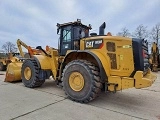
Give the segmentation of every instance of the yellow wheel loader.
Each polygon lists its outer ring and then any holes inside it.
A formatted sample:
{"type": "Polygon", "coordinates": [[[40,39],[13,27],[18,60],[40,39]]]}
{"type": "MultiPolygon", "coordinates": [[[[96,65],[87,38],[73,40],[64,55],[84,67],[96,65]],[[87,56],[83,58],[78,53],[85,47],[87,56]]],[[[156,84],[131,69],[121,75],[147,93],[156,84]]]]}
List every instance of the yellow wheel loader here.
{"type": "Polygon", "coordinates": [[[160,58],[159,49],[157,45],[157,43],[153,42],[151,49],[150,62],[151,66],[151,70],[155,72],[158,72],[156,71],[160,70],[160,58]]]}
{"type": "Polygon", "coordinates": [[[7,55],[0,59],[0,71],[5,71],[7,68],[8,64],[14,61],[15,61],[15,58],[16,60],[19,55],[19,53],[8,53],[7,55]]]}
{"type": "Polygon", "coordinates": [[[148,42],[142,39],[129,38],[107,35],[104,34],[104,31],[106,24],[104,23],[100,26],[99,31],[99,36],[95,33],[91,33],[89,37],[90,24],[89,26],[82,24],[80,20],[76,20],[78,21],[61,24],[57,24],[57,32],[60,37],[59,42],[59,46],[58,50],[53,48],[49,48],[45,51],[40,47],[38,48],[44,52],[44,55],[35,55],[30,59],[25,60],[22,66],[21,73],[22,81],[25,86],[31,88],[38,87],[42,85],[45,81],[47,79],[51,76],[57,81],[57,84],[61,84],[67,96],[72,100],[83,103],[86,103],[96,98],[104,85],[105,91],[109,91],[114,92],[121,90],[135,87],[136,88],[142,88],[151,86],[157,77],[151,72],[149,68],[148,55],[148,42]]]}

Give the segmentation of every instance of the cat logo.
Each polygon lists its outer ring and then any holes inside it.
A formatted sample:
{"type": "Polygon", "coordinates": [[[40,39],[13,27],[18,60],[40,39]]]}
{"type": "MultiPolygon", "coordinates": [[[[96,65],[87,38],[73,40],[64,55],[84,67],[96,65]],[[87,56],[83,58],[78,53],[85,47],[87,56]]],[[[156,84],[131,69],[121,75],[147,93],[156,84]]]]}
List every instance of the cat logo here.
{"type": "Polygon", "coordinates": [[[101,49],[102,46],[103,48],[103,40],[101,39],[93,39],[95,40],[90,40],[85,42],[85,49],[101,49]]]}
{"type": "Polygon", "coordinates": [[[92,48],[94,44],[94,41],[87,41],[86,44],[86,48],[92,48]]]}

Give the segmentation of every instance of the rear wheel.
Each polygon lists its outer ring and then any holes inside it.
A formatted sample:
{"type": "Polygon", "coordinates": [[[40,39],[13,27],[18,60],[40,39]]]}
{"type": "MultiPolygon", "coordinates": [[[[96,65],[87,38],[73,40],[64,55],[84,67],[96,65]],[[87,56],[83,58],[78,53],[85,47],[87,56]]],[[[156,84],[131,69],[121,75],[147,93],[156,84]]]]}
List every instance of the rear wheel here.
{"type": "Polygon", "coordinates": [[[24,64],[23,62],[21,73],[22,79],[23,84],[27,87],[32,88],[41,86],[45,81],[46,80],[39,80],[39,69],[36,61],[32,59],[27,59],[29,60],[25,60],[24,64]]]}
{"type": "Polygon", "coordinates": [[[95,65],[88,61],[84,60],[75,60],[66,65],[66,66],[63,72],[62,81],[63,88],[68,97],[72,100],[83,103],[86,103],[96,98],[99,92],[101,91],[102,85],[99,75],[99,71],[97,67],[95,65]]]}

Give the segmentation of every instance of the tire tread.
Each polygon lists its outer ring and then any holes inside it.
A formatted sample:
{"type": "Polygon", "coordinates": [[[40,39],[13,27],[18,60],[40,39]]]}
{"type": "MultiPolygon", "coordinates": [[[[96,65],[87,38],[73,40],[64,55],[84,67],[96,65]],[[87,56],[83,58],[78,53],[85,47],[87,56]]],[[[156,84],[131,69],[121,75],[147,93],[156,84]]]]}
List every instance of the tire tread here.
{"type": "Polygon", "coordinates": [[[88,94],[86,98],[85,96],[85,99],[81,100],[77,100],[74,98],[69,96],[65,89],[64,90],[64,86],[63,89],[68,97],[72,100],[78,102],[83,103],[87,103],[95,99],[98,95],[101,90],[102,86],[102,83],[100,77],[99,77],[100,75],[98,67],[97,67],[92,63],[86,60],[84,60],[78,59],[80,60],[76,60],[72,61],[66,65],[66,66],[63,71],[62,78],[62,84],[63,86],[64,74],[66,70],[67,72],[67,68],[71,65],[74,64],[78,64],[84,66],[87,70],[89,73],[91,77],[92,75],[92,85],[91,85],[92,87],[90,93],[85,93],[88,94]]]}

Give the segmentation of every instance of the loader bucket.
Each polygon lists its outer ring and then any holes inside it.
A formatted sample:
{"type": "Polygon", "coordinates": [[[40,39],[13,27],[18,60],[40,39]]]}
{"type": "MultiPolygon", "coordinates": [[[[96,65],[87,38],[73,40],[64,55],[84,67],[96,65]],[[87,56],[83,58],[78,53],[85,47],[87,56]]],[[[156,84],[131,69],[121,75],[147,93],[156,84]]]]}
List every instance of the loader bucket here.
{"type": "Polygon", "coordinates": [[[9,64],[8,64],[6,73],[5,82],[9,82],[20,81],[21,79],[21,71],[22,63],[24,62],[18,61],[14,62],[13,62],[9,64]]]}

